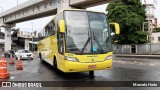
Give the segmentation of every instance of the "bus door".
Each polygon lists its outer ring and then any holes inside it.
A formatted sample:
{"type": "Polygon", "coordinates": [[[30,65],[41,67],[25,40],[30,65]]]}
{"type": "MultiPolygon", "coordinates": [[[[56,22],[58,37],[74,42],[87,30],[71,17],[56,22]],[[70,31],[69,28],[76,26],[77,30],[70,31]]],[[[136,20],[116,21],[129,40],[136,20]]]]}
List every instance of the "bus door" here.
{"type": "MultiPolygon", "coordinates": [[[[58,43],[57,41],[58,45],[58,54],[59,52],[57,59],[57,63],[61,66],[64,66],[64,42],[65,38],[64,40],[64,34],[60,32],[60,27],[59,23],[60,25],[60,20],[62,20],[62,13],[60,13],[57,18],[58,19],[57,26],[57,39],[58,43]]],[[[58,66],[58,65],[57,64],[57,66],[58,66]]],[[[61,68],[62,67],[60,67],[60,68],[61,68]]]]}

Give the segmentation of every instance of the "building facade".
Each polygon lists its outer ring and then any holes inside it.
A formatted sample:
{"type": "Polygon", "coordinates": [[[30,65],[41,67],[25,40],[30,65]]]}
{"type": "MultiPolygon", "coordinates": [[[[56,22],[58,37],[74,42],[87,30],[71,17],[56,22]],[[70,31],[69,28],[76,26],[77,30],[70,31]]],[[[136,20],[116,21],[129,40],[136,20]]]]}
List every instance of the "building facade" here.
{"type": "Polygon", "coordinates": [[[156,33],[152,33],[152,43],[160,43],[160,32],[154,32],[156,33]]]}
{"type": "MultiPolygon", "coordinates": [[[[20,49],[24,49],[33,51],[37,51],[37,45],[38,37],[37,32],[32,32],[34,33],[28,32],[20,31],[17,29],[16,31],[15,29],[11,36],[11,42],[12,40],[11,46],[11,50],[15,50],[15,51],[20,49]]],[[[4,51],[5,36],[4,32],[0,32],[0,54],[3,50],[4,51]]]]}
{"type": "Polygon", "coordinates": [[[34,33],[31,32],[21,31],[17,29],[18,30],[15,30],[12,34],[12,41],[17,45],[17,49],[24,49],[34,51],[38,50],[37,49],[37,42],[38,38],[37,40],[38,36],[37,32],[32,32],[34,33]]]}

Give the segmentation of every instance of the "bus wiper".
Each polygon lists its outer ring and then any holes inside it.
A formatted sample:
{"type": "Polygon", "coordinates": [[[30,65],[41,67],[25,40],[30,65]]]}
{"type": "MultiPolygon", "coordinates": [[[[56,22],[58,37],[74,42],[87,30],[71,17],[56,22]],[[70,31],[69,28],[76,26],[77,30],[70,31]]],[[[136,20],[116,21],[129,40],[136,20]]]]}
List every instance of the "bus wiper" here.
{"type": "Polygon", "coordinates": [[[104,53],[104,51],[102,47],[97,39],[94,34],[94,31],[93,34],[93,38],[96,42],[98,46],[99,48],[100,46],[101,53],[104,53]]]}
{"type": "Polygon", "coordinates": [[[88,32],[88,36],[89,36],[84,46],[81,51],[81,55],[83,53],[86,47],[91,39],[90,35],[89,34],[89,30],[88,32]]]}
{"type": "Polygon", "coordinates": [[[81,53],[83,53],[90,40],[91,38],[89,36],[84,46],[81,51],[81,53]]]}

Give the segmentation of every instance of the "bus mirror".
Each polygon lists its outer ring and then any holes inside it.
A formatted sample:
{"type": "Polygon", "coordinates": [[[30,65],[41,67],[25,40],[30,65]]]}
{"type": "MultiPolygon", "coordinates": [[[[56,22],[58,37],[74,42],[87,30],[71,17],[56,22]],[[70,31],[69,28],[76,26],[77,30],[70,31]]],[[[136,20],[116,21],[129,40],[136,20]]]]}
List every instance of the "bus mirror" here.
{"type": "Polygon", "coordinates": [[[109,23],[110,27],[113,31],[115,34],[120,34],[120,27],[118,23],[109,23]]]}
{"type": "Polygon", "coordinates": [[[60,32],[64,33],[65,31],[65,24],[64,20],[60,20],[60,32]]]}

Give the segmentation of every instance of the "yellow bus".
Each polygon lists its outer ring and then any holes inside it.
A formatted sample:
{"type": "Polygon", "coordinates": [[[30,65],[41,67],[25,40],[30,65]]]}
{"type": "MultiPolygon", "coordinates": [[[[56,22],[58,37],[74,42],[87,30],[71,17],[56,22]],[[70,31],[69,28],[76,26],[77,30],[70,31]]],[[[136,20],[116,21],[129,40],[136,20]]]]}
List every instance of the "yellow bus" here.
{"type": "MultiPolygon", "coordinates": [[[[39,42],[38,43],[38,51],[41,62],[46,62],[50,64],[55,68],[64,72],[82,72],[89,71],[89,76],[94,76],[94,70],[101,70],[110,69],[112,66],[112,52],[111,33],[112,33],[108,22],[107,21],[106,16],[104,13],[84,10],[80,10],[74,9],[76,10],[64,10],[57,14],[44,28],[44,29],[39,32],[38,35],[39,42]]],[[[117,23],[110,23],[115,26],[115,33],[118,34],[120,33],[119,26],[117,23]]]]}

